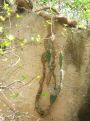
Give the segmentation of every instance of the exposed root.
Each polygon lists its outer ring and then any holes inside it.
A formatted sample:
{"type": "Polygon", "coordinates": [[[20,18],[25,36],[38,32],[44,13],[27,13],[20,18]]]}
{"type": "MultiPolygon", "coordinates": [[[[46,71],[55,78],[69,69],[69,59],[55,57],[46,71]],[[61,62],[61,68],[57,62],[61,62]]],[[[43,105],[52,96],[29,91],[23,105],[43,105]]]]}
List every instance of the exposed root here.
{"type": "Polygon", "coordinates": [[[37,112],[40,116],[45,116],[49,114],[51,108],[53,103],[54,103],[56,99],[58,94],[59,94],[60,90],[60,88],[57,88],[56,85],[56,75],[54,71],[56,66],[55,61],[55,57],[56,53],[55,52],[54,41],[52,41],[52,37],[51,36],[53,35],[49,34],[48,34],[44,40],[44,43],[45,51],[42,55],[41,60],[43,68],[42,74],[42,78],[40,79],[38,92],[37,93],[35,103],[35,108],[37,112]],[[53,77],[54,83],[54,93],[56,94],[51,94],[50,97],[50,104],[46,110],[43,110],[40,105],[40,99],[43,89],[43,85],[46,80],[47,87],[48,85],[49,87],[49,85],[52,80],[53,77]],[[47,71],[48,69],[48,73],[47,71]]]}

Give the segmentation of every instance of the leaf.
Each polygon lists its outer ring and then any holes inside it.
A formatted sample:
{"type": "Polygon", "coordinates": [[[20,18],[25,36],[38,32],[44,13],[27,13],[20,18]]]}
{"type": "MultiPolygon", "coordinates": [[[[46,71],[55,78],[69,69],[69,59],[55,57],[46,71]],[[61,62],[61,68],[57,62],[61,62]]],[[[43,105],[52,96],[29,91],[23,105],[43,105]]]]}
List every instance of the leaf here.
{"type": "Polygon", "coordinates": [[[10,95],[13,99],[14,99],[18,97],[19,95],[19,93],[17,92],[15,92],[10,95]]]}
{"type": "Polygon", "coordinates": [[[9,47],[11,45],[11,41],[7,40],[6,40],[2,43],[2,47],[6,47],[4,46],[9,47]]]}
{"type": "Polygon", "coordinates": [[[5,18],[2,16],[0,16],[0,19],[1,21],[5,21],[5,18]]]}
{"type": "Polygon", "coordinates": [[[44,92],[40,95],[45,96],[47,96],[45,97],[49,96],[48,92],[44,92]]]}
{"type": "Polygon", "coordinates": [[[47,20],[46,23],[50,25],[52,24],[50,20],[47,20]]]}
{"type": "Polygon", "coordinates": [[[17,67],[22,68],[23,65],[21,63],[17,65],[19,66],[17,67]]]}
{"type": "Polygon", "coordinates": [[[17,14],[16,13],[16,18],[18,18],[18,19],[22,17],[21,15],[17,14]]]}
{"type": "Polygon", "coordinates": [[[6,11],[9,6],[7,3],[4,3],[4,8],[6,11]]]}
{"type": "Polygon", "coordinates": [[[22,42],[21,41],[20,46],[23,48],[25,44],[22,42]]]}
{"type": "Polygon", "coordinates": [[[46,56],[46,58],[49,65],[51,58],[51,56],[50,49],[47,49],[46,56]]]}
{"type": "Polygon", "coordinates": [[[26,75],[22,75],[22,79],[24,82],[27,78],[27,76],[26,75]]]}
{"type": "Polygon", "coordinates": [[[22,112],[16,112],[16,116],[23,116],[25,114],[22,112]]]}
{"type": "Polygon", "coordinates": [[[15,39],[16,38],[12,35],[7,35],[6,38],[11,41],[15,39]]]}
{"type": "Polygon", "coordinates": [[[40,35],[37,35],[36,40],[38,42],[42,41],[41,40],[41,39],[40,35]]]}

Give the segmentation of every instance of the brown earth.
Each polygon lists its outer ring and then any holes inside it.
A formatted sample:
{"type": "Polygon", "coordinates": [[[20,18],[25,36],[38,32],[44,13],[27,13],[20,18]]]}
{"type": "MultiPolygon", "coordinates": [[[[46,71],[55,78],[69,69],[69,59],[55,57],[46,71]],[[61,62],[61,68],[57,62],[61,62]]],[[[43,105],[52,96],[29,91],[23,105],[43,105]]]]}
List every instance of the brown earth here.
{"type": "MultiPolygon", "coordinates": [[[[90,39],[86,31],[80,30],[79,34],[83,35],[84,39],[83,38],[84,42],[83,57],[83,63],[81,67],[80,71],[78,71],[74,64],[73,66],[72,60],[69,55],[64,59],[64,67],[65,74],[64,79],[62,83],[63,87],[56,101],[51,110],[49,115],[43,118],[42,118],[38,115],[34,109],[35,97],[36,94],[39,86],[39,80],[41,75],[42,67],[40,58],[44,50],[43,42],[43,38],[46,36],[47,32],[47,22],[45,22],[43,18],[38,16],[34,14],[24,14],[21,19],[16,19],[14,16],[11,20],[11,31],[9,28],[9,24],[8,20],[3,26],[6,28],[6,32],[9,32],[17,37],[17,38],[24,39],[24,38],[28,40],[28,44],[22,49],[18,46],[18,42],[16,41],[14,45],[16,47],[14,51],[20,58],[20,59],[19,63],[14,66],[10,66],[11,59],[14,65],[18,58],[12,53],[5,54],[5,55],[0,57],[0,78],[2,83],[2,80],[4,85],[8,84],[16,80],[21,80],[24,75],[24,79],[25,77],[24,83],[26,83],[31,80],[29,84],[22,87],[18,89],[11,89],[18,93],[19,91],[19,96],[17,96],[14,100],[11,91],[8,91],[4,94],[6,94],[9,101],[10,105],[12,104],[15,108],[17,110],[23,112],[28,112],[30,117],[30,119],[26,118],[24,120],[24,118],[21,120],[26,121],[79,121],[78,115],[78,111],[79,111],[81,106],[83,105],[85,101],[85,97],[90,83],[90,78],[87,77],[88,74],[90,74],[89,70],[86,69],[88,68],[90,61],[89,63],[90,56],[89,58],[90,50],[90,39]],[[39,34],[41,38],[41,42],[31,42],[31,38],[34,37],[38,36],[39,34]],[[34,79],[32,81],[32,78],[36,78],[34,79]]],[[[57,57],[62,48],[66,48],[68,35],[72,34],[69,28],[62,27],[64,26],[57,24],[55,26],[55,30],[56,36],[55,45],[57,53],[57,57]]],[[[48,103],[48,96],[44,97],[43,96],[43,101],[42,105],[45,107],[48,103]]],[[[59,80],[59,73],[58,58],[57,61],[57,66],[56,70],[57,80],[59,80]]],[[[5,111],[7,108],[1,101],[0,108],[0,109],[5,111]]],[[[79,36],[77,36],[77,30],[74,30],[75,35],[77,39],[78,42],[79,40],[79,36]]],[[[22,85],[18,83],[12,87],[17,88],[22,85]]]]}

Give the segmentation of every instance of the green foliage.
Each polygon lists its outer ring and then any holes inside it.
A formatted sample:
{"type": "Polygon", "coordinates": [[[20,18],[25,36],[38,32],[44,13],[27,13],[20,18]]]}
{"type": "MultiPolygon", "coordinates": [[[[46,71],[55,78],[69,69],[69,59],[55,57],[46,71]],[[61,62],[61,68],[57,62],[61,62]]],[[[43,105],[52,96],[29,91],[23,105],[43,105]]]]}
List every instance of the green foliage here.
{"type": "Polygon", "coordinates": [[[22,15],[18,14],[16,14],[16,18],[18,19],[22,18],[22,15]]]}
{"type": "Polygon", "coordinates": [[[5,17],[1,16],[0,17],[0,22],[4,22],[5,21],[5,17]]]}
{"type": "Polygon", "coordinates": [[[54,3],[57,1],[55,0],[40,0],[40,2],[42,2],[44,4],[51,2],[54,3]]]}
{"type": "Polygon", "coordinates": [[[18,64],[18,68],[22,68],[24,66],[21,64],[22,63],[18,64]]]}
{"type": "MultiPolygon", "coordinates": [[[[42,6],[43,4],[43,6],[45,5],[54,7],[52,6],[55,6],[57,8],[63,4],[64,6],[60,8],[60,10],[61,8],[60,13],[63,8],[64,13],[70,17],[76,19],[77,19],[78,22],[81,27],[85,28],[86,25],[90,23],[89,20],[90,22],[90,0],[69,0],[61,1],[60,4],[58,0],[39,0],[38,3],[38,4],[42,6]]],[[[9,0],[9,3],[12,5],[8,5],[6,2],[4,5],[4,7],[3,7],[6,12],[6,17],[7,15],[10,16],[12,14],[13,10],[12,11],[13,6],[15,3],[15,1],[13,0],[9,0]]],[[[0,16],[0,20],[3,21],[5,21],[5,16],[0,16]]],[[[18,14],[16,14],[16,18],[18,19],[22,17],[23,16],[21,16],[18,14]]],[[[36,39],[37,38],[33,39],[34,40],[36,40],[36,39]]],[[[54,13],[52,12],[51,12],[52,14],[54,13]]],[[[38,38],[37,40],[38,41],[38,38]]]]}
{"type": "Polygon", "coordinates": [[[22,78],[22,81],[26,81],[27,79],[27,77],[24,73],[21,78],[22,78]]]}
{"type": "Polygon", "coordinates": [[[12,11],[12,10],[8,4],[4,3],[4,10],[6,10],[6,14],[9,15],[11,15],[12,11]]]}
{"type": "Polygon", "coordinates": [[[22,112],[16,112],[16,116],[21,117],[24,115],[26,115],[22,112]]]}
{"type": "Polygon", "coordinates": [[[56,5],[56,4],[58,0],[39,0],[39,3],[43,5],[49,5],[50,4],[52,6],[56,5]]]}
{"type": "MultiPolygon", "coordinates": [[[[4,34],[0,34],[4,37],[1,39],[0,46],[0,55],[3,55],[6,48],[11,46],[12,42],[13,40],[14,42],[15,37],[12,35],[6,34],[2,35],[4,34]]],[[[0,30],[1,28],[0,32],[3,32],[3,28],[1,26],[0,30]]]]}
{"type": "Polygon", "coordinates": [[[84,28],[88,25],[87,24],[89,25],[90,24],[89,20],[90,22],[90,0],[69,0],[61,1],[60,4],[58,0],[39,0],[42,6],[43,5],[53,6],[51,7],[56,6],[54,7],[59,8],[59,6],[63,6],[64,7],[60,7],[60,10],[61,14],[65,14],[66,15],[70,17],[68,18],[72,18],[77,20],[78,22],[78,26],[84,28]]]}
{"type": "Polygon", "coordinates": [[[10,94],[10,98],[11,96],[14,100],[15,99],[19,96],[19,93],[18,92],[14,92],[10,94]]]}
{"type": "Polygon", "coordinates": [[[39,0],[43,3],[46,3],[50,0],[39,0]]]}
{"type": "Polygon", "coordinates": [[[52,24],[51,21],[51,20],[47,20],[46,22],[49,26],[50,25],[52,24]]]}
{"type": "Polygon", "coordinates": [[[19,40],[19,43],[22,49],[27,43],[27,40],[25,39],[23,40],[19,40]]]}
{"type": "Polygon", "coordinates": [[[49,93],[48,92],[44,92],[40,95],[45,96],[47,96],[45,97],[49,96],[49,93]]]}
{"type": "MultiPolygon", "coordinates": [[[[83,23],[85,27],[86,22],[89,21],[90,21],[90,0],[73,0],[70,2],[71,1],[66,1],[65,4],[66,11],[67,9],[71,10],[69,12],[72,13],[74,19],[75,16],[75,20],[77,16],[78,19],[81,27],[82,25],[83,27],[83,23]],[[85,23],[82,22],[83,20],[84,22],[85,23]]],[[[71,15],[69,13],[67,14],[71,15]]]]}
{"type": "Polygon", "coordinates": [[[31,42],[35,44],[42,42],[41,41],[41,37],[38,33],[38,35],[34,36],[36,37],[32,36],[31,38],[31,42]]]}

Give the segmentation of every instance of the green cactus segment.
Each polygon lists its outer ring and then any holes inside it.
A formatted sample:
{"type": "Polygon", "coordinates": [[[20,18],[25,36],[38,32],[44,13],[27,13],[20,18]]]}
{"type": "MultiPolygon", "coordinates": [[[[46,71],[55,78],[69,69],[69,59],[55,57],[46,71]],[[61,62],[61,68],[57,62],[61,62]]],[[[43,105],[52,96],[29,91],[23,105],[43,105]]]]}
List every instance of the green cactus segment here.
{"type": "Polygon", "coordinates": [[[47,49],[46,56],[46,58],[49,65],[51,58],[51,56],[50,49],[47,49]]]}
{"type": "Polygon", "coordinates": [[[60,68],[62,68],[63,60],[63,56],[62,52],[60,52],[59,57],[59,62],[60,68]]]}

